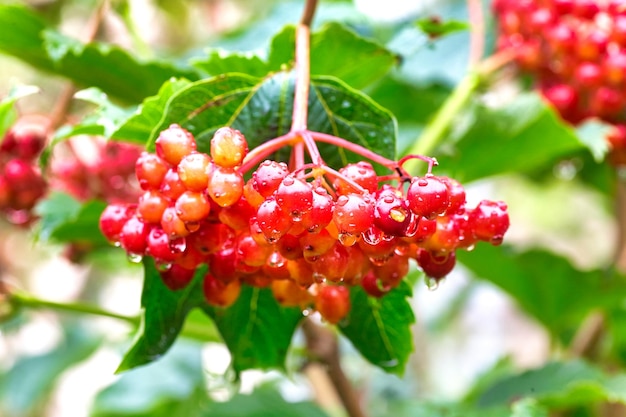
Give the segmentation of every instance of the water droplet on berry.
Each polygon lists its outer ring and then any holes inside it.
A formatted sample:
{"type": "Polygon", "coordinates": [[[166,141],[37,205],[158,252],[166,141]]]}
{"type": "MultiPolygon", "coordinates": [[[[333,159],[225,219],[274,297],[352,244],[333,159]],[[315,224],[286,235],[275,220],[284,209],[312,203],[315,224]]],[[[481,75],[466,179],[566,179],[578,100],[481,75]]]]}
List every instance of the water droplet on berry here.
{"type": "Polygon", "coordinates": [[[411,218],[408,225],[407,226],[405,232],[405,236],[408,237],[413,237],[418,232],[419,228],[419,216],[418,216],[411,214],[411,218]]]}
{"type": "Polygon", "coordinates": [[[281,254],[277,252],[274,252],[269,256],[268,261],[268,265],[275,268],[279,268],[285,265],[285,259],[281,254]]]}
{"type": "Polygon", "coordinates": [[[471,244],[473,245],[470,245],[466,248],[464,249],[467,251],[473,251],[475,249],[475,245],[471,244]]]}
{"type": "Polygon", "coordinates": [[[419,186],[426,186],[428,185],[428,181],[425,179],[419,179],[417,182],[419,186]]]}
{"type": "Polygon", "coordinates": [[[119,241],[114,241],[113,244],[116,247],[121,247],[121,242],[119,241]]]}
{"type": "Polygon", "coordinates": [[[290,186],[294,184],[295,182],[294,178],[289,176],[288,176],[283,179],[283,185],[288,186],[290,186]]]}
{"type": "Polygon", "coordinates": [[[374,265],[377,266],[382,266],[386,264],[389,260],[391,256],[383,256],[381,257],[369,257],[370,262],[374,265]]]}
{"type": "Polygon", "coordinates": [[[320,283],[322,283],[326,282],[326,276],[323,274],[316,272],[315,271],[312,275],[313,278],[315,282],[320,283]]]}
{"type": "Polygon", "coordinates": [[[143,256],[139,254],[129,253],[128,253],[127,257],[130,262],[135,263],[139,263],[142,261],[143,257],[143,256]]]}
{"type": "Polygon", "coordinates": [[[362,233],[362,237],[364,241],[368,244],[372,245],[376,245],[380,242],[382,237],[382,233],[377,229],[370,227],[369,229],[362,233]]]}
{"type": "Polygon", "coordinates": [[[399,245],[395,247],[394,252],[395,255],[400,256],[406,256],[409,254],[410,250],[410,246],[406,244],[399,244],[399,245]]]}
{"type": "Polygon", "coordinates": [[[495,246],[502,244],[503,240],[503,236],[501,235],[494,235],[490,241],[491,244],[495,246]]]}
{"type": "Polygon", "coordinates": [[[292,211],[291,216],[292,221],[296,223],[301,222],[302,220],[302,213],[299,211],[292,211]]]}
{"type": "Polygon", "coordinates": [[[175,239],[170,242],[170,247],[173,253],[182,253],[186,250],[187,246],[185,238],[177,238],[179,239],[175,239]]]}
{"type": "Polygon", "coordinates": [[[344,246],[353,246],[357,241],[357,237],[356,235],[344,232],[342,232],[338,234],[338,239],[340,243],[344,246]]]}
{"type": "MultiPolygon", "coordinates": [[[[344,206],[348,203],[349,199],[347,196],[343,195],[342,195],[340,196],[339,196],[336,202],[336,206],[344,206]]],[[[339,214],[341,214],[340,212],[339,214]]]]}
{"type": "Polygon", "coordinates": [[[441,279],[437,279],[430,277],[426,277],[426,284],[429,291],[433,291],[438,290],[441,279]]]}
{"type": "Polygon", "coordinates": [[[383,202],[387,203],[388,204],[392,204],[394,201],[395,200],[393,196],[389,195],[387,195],[383,198],[383,202]]]}
{"type": "Polygon", "coordinates": [[[401,207],[394,207],[389,211],[389,215],[391,219],[399,223],[403,223],[408,215],[408,211],[401,207]]]}

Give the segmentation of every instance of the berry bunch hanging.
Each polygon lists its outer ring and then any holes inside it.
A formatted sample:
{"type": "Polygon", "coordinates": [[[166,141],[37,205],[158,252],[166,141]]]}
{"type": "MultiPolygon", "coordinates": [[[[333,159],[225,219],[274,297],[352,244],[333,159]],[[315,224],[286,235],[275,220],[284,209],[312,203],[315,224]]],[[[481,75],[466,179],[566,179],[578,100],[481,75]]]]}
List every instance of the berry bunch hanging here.
{"type": "MultiPolygon", "coordinates": [[[[498,49],[514,51],[516,62],[521,69],[534,77],[543,95],[557,110],[566,121],[576,125],[587,118],[597,118],[617,126],[626,124],[626,3],[620,0],[497,0],[492,4],[499,24],[498,49]]],[[[608,137],[609,143],[616,152],[626,152],[626,147],[622,147],[619,139],[608,137]]],[[[611,135],[620,136],[621,132],[617,130],[611,135]]]]}
{"type": "Polygon", "coordinates": [[[414,259],[429,277],[436,281],[447,275],[455,265],[455,249],[470,248],[479,240],[499,245],[509,225],[506,205],[501,202],[482,201],[476,208],[466,208],[465,191],[456,180],[432,175],[433,158],[419,157],[429,163],[428,173],[422,177],[411,177],[401,167],[406,158],[395,163],[341,139],[316,132],[292,133],[269,141],[249,152],[247,141],[241,132],[227,127],[217,130],[211,141],[209,155],[197,151],[195,139],[190,132],[175,124],[160,133],[155,143],[156,153],[143,153],[136,162],[136,176],[144,193],[135,204],[111,204],[104,210],[99,227],[108,239],[124,248],[131,257],[152,256],[160,267],[163,282],[173,290],[183,288],[191,281],[198,266],[206,262],[209,268],[204,278],[204,296],[210,304],[227,308],[237,299],[242,284],[271,288],[277,300],[283,305],[317,309],[328,322],[337,323],[350,311],[348,286],[361,285],[371,296],[380,297],[398,285],[408,272],[410,259],[414,259]],[[391,169],[391,175],[379,176],[371,163],[364,161],[348,165],[336,171],[322,162],[315,141],[331,143],[359,152],[391,169]],[[300,145],[305,142],[312,162],[293,166],[266,158],[280,147],[300,145]]]}
{"type": "Polygon", "coordinates": [[[49,126],[49,120],[42,116],[30,115],[21,117],[6,133],[0,145],[0,209],[9,221],[16,224],[28,224],[33,218],[32,210],[35,205],[45,194],[48,187],[37,164],[37,159],[46,144],[49,126]]]}

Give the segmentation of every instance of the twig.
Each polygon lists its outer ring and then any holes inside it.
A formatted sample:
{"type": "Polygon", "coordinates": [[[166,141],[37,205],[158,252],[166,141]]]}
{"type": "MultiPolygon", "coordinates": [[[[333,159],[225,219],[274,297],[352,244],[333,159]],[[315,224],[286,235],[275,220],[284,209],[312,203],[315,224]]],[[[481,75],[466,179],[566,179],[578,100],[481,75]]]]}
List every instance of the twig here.
{"type": "MultiPolygon", "coordinates": [[[[70,109],[73,98],[76,91],[76,87],[72,82],[68,82],[63,88],[53,108],[50,113],[50,129],[54,130],[61,126],[65,121],[68,113],[70,109]]],[[[82,43],[88,43],[93,41],[97,35],[102,22],[108,11],[109,5],[109,0],[102,0],[94,13],[90,18],[84,33],[80,38],[82,43]]]]}
{"type": "Polygon", "coordinates": [[[339,349],[337,337],[330,329],[317,325],[308,318],[304,320],[302,327],[306,340],[307,349],[313,360],[326,366],[326,372],[334,387],[349,417],[366,417],[352,386],[341,367],[339,349]]]}
{"type": "Polygon", "coordinates": [[[481,0],[467,0],[467,4],[470,24],[471,22],[470,35],[469,68],[472,69],[481,61],[484,51],[485,39],[484,15],[481,0]]]}

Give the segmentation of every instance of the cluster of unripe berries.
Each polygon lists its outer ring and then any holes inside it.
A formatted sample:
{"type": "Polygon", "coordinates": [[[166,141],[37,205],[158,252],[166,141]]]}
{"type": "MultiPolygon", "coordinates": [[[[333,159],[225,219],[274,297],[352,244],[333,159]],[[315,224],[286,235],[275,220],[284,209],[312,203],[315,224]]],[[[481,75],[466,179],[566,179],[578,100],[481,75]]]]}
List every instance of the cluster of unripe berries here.
{"type": "Polygon", "coordinates": [[[37,159],[46,144],[48,133],[49,120],[44,117],[36,116],[23,116],[7,131],[0,145],[0,209],[13,224],[27,224],[33,217],[32,210],[36,203],[43,197],[47,190],[47,185],[37,164],[37,159]]]}
{"type": "Polygon", "coordinates": [[[499,23],[498,49],[514,51],[516,61],[520,68],[534,76],[543,95],[558,111],[565,120],[575,125],[588,118],[598,118],[611,124],[618,125],[626,123],[626,3],[622,0],[497,0],[492,4],[499,23]]]}
{"type": "Polygon", "coordinates": [[[156,153],[143,153],[136,162],[136,176],[144,192],[136,204],[116,204],[107,206],[100,219],[101,230],[108,239],[124,248],[132,257],[152,256],[159,267],[164,283],[173,290],[187,286],[200,263],[209,265],[203,284],[205,298],[210,304],[227,307],[237,299],[242,284],[271,288],[277,300],[284,305],[317,310],[328,322],[338,323],[350,309],[349,286],[359,285],[372,296],[381,297],[399,284],[409,271],[409,259],[415,259],[424,272],[435,280],[443,278],[455,265],[455,249],[470,248],[479,240],[500,244],[509,224],[505,203],[484,201],[474,208],[466,208],[464,187],[452,179],[430,175],[411,179],[402,178],[396,187],[381,181],[371,164],[362,162],[345,166],[328,182],[324,173],[315,168],[290,170],[285,163],[269,160],[263,161],[246,181],[240,169],[249,148],[241,132],[226,127],[219,129],[211,140],[209,155],[196,151],[196,142],[190,133],[176,124],[161,132],[156,142],[156,153]]]}

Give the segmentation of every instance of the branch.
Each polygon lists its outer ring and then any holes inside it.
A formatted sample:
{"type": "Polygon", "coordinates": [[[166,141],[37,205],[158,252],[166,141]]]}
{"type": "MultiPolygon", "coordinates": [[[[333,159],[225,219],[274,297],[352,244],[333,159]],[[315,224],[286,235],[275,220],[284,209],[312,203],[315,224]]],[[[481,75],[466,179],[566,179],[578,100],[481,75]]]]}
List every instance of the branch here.
{"type": "MultiPolygon", "coordinates": [[[[76,90],[76,86],[72,82],[68,82],[63,88],[53,108],[50,113],[50,129],[54,130],[61,126],[64,123],[70,108],[76,90]]],[[[89,43],[93,41],[97,35],[100,27],[109,7],[109,0],[102,0],[94,13],[90,18],[85,30],[84,34],[80,39],[82,43],[89,43]]]]}
{"type": "Polygon", "coordinates": [[[349,417],[367,417],[359,403],[358,398],[350,382],[341,368],[339,349],[337,337],[330,329],[323,327],[312,322],[310,318],[304,320],[302,327],[306,340],[307,349],[313,360],[325,365],[327,373],[349,417]]]}
{"type": "Polygon", "coordinates": [[[469,19],[471,25],[470,34],[470,43],[469,68],[472,69],[480,62],[484,52],[485,36],[484,15],[481,0],[467,0],[469,19]]]}

